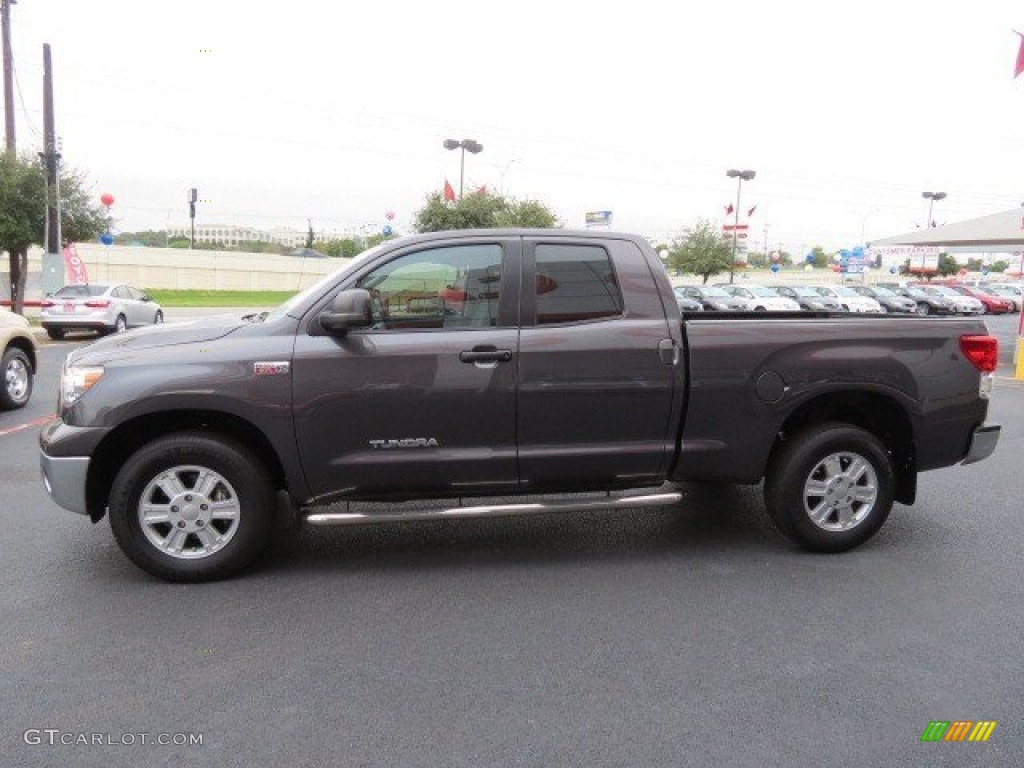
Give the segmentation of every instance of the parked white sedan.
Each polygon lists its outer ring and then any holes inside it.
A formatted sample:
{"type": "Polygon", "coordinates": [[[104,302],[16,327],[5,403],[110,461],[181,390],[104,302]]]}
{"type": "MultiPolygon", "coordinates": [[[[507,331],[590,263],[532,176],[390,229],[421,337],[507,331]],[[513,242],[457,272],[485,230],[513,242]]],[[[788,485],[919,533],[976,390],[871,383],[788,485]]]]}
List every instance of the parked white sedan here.
{"type": "Polygon", "coordinates": [[[741,285],[737,284],[722,285],[721,287],[732,295],[747,299],[751,307],[756,311],[801,311],[801,307],[795,300],[780,295],[775,291],[762,285],[745,283],[741,285]]]}
{"type": "Polygon", "coordinates": [[[816,285],[811,287],[821,295],[838,301],[847,311],[858,313],[884,313],[884,308],[875,299],[863,296],[847,286],[821,285],[816,285]]]}
{"type": "Polygon", "coordinates": [[[120,332],[133,327],[162,323],[163,315],[160,305],[138,288],[119,283],[90,283],[64,286],[41,303],[41,324],[52,339],[61,339],[67,331],[92,330],[101,333],[120,332]]]}

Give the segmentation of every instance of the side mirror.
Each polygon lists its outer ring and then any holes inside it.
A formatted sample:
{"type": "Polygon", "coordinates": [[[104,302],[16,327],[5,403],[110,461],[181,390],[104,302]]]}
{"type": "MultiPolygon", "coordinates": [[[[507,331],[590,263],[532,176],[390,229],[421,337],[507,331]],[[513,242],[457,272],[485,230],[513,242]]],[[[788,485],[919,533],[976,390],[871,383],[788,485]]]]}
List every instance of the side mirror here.
{"type": "Polygon", "coordinates": [[[372,310],[371,297],[368,291],[364,289],[349,289],[341,292],[333,299],[329,307],[320,313],[318,318],[322,328],[330,333],[345,334],[349,329],[369,327],[372,323],[372,310]]]}

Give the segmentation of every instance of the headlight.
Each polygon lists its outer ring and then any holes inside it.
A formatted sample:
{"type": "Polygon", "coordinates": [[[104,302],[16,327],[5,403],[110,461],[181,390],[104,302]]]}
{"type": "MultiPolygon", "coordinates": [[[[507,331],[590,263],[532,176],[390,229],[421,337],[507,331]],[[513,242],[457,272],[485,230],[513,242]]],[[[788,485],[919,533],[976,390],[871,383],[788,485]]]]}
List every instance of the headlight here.
{"type": "Polygon", "coordinates": [[[72,405],[101,378],[105,369],[101,366],[71,366],[64,369],[61,380],[61,406],[66,407],[72,405]]]}

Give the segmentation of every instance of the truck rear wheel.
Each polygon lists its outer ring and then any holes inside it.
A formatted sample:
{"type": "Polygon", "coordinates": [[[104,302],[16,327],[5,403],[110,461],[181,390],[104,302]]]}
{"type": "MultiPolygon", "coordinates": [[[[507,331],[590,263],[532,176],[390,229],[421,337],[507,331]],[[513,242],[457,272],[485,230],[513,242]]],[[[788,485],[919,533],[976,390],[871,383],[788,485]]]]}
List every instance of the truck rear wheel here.
{"type": "Polygon", "coordinates": [[[274,490],[259,460],[241,445],[228,438],[190,431],[160,438],[138,450],[126,462],[113,481],[109,503],[110,526],[121,549],[136,565],[153,575],[170,581],[193,582],[227,577],[248,565],[263,549],[271,529],[274,510],[274,490]]]}
{"type": "Polygon", "coordinates": [[[863,429],[842,423],[828,422],[808,427],[781,446],[771,461],[765,482],[764,497],[769,515],[780,530],[803,549],[819,552],[842,552],[858,546],[873,536],[887,519],[893,503],[895,478],[891,457],[879,439],[863,429]]]}

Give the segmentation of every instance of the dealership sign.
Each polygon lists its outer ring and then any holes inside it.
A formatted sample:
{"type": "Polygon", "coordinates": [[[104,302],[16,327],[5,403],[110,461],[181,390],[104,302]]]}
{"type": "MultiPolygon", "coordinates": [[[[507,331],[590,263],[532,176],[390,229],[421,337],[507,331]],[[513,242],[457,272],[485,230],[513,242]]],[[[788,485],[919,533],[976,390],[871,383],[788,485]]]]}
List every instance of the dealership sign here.
{"type": "Polygon", "coordinates": [[[901,264],[909,262],[909,271],[913,273],[936,273],[938,269],[939,257],[941,248],[933,246],[922,246],[897,245],[893,246],[871,246],[868,250],[870,260],[879,260],[883,264],[901,264]]]}

